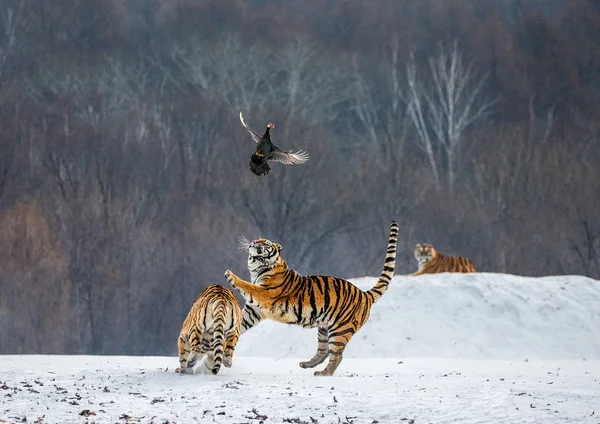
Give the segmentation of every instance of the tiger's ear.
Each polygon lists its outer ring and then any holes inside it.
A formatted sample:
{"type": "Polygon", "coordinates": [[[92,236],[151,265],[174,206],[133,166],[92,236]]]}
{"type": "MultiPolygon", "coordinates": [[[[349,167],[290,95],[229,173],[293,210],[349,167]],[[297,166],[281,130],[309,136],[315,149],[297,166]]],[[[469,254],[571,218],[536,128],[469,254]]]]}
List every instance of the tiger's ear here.
{"type": "Polygon", "coordinates": [[[273,243],[275,247],[276,247],[279,252],[281,252],[283,248],[282,244],[278,243],[273,243]]]}
{"type": "Polygon", "coordinates": [[[421,248],[421,244],[419,243],[417,243],[415,247],[416,249],[420,249],[421,248]]]}

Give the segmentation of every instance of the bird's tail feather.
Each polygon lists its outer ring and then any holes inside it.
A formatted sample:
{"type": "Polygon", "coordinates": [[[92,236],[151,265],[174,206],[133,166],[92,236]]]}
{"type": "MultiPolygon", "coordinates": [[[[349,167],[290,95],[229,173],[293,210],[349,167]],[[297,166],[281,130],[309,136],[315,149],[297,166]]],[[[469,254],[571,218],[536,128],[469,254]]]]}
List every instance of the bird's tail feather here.
{"type": "Polygon", "coordinates": [[[259,176],[268,174],[270,172],[270,168],[267,162],[265,161],[256,162],[252,160],[249,163],[249,167],[252,172],[256,175],[259,176]]]}

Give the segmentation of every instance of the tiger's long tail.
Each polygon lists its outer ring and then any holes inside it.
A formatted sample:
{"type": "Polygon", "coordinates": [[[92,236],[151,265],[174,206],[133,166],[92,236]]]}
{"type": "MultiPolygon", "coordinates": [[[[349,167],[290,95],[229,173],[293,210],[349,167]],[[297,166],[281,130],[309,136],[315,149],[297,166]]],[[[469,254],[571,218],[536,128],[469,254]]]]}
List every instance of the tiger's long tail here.
{"type": "Polygon", "coordinates": [[[385,261],[381,275],[376,285],[365,293],[371,296],[373,303],[375,303],[385,293],[392,278],[395,270],[396,250],[399,227],[396,221],[392,221],[391,223],[389,239],[387,248],[385,261]]]}
{"type": "Polygon", "coordinates": [[[207,362],[207,367],[212,374],[217,375],[223,362],[224,352],[224,330],[226,326],[226,322],[229,311],[229,307],[226,301],[220,298],[215,303],[213,307],[213,331],[210,349],[212,361],[207,362]]]}

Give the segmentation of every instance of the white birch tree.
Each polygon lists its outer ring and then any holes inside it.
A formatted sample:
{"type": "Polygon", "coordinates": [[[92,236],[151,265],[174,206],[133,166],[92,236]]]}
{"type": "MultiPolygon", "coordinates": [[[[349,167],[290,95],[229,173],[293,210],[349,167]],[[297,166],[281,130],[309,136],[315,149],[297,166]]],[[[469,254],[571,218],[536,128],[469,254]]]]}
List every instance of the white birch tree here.
{"type": "Polygon", "coordinates": [[[408,89],[407,100],[409,114],[417,134],[416,140],[420,148],[425,152],[439,187],[443,185],[440,173],[444,174],[446,185],[451,192],[455,184],[457,159],[460,144],[467,129],[478,120],[482,119],[489,111],[495,100],[482,99],[482,89],[487,77],[478,75],[472,62],[466,63],[456,41],[450,46],[440,45],[439,54],[428,59],[428,66],[423,80],[419,79],[417,65],[413,54],[406,67],[408,89]]]}

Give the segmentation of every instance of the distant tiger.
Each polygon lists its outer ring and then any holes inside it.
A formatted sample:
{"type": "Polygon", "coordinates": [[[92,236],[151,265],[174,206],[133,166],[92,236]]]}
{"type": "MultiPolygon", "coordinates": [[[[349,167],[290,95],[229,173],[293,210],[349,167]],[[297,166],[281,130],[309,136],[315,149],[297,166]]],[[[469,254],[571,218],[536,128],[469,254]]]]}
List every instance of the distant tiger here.
{"type": "Polygon", "coordinates": [[[397,222],[392,222],[390,232],[385,262],[380,278],[373,288],[364,292],[346,280],[329,276],[303,276],[289,268],[280,255],[283,245],[264,239],[255,240],[251,243],[246,240],[244,248],[249,252],[248,263],[252,283],[242,280],[228,270],[225,274],[228,281],[243,295],[247,302],[243,310],[242,333],[266,318],[285,323],[298,325],[308,328],[318,327],[318,348],[313,358],[298,365],[303,368],[311,368],[323,363],[328,356],[330,361],[324,370],[315,372],[315,375],[332,375],[340,364],[345,347],[353,336],[369,318],[371,307],[386,291],[394,273],[398,227],[397,222]]]}
{"type": "Polygon", "coordinates": [[[180,368],[176,368],[176,372],[194,374],[193,368],[203,356],[208,355],[205,363],[206,371],[217,374],[222,364],[231,368],[233,353],[239,337],[241,324],[241,309],[237,300],[231,290],[219,285],[213,284],[205,289],[194,302],[183,324],[178,343],[180,368]]]}
{"type": "Polygon", "coordinates": [[[410,275],[415,276],[430,273],[441,273],[446,272],[467,273],[476,272],[476,269],[473,263],[467,258],[456,256],[448,256],[437,252],[431,244],[416,244],[415,257],[418,262],[418,271],[410,275]]]}

